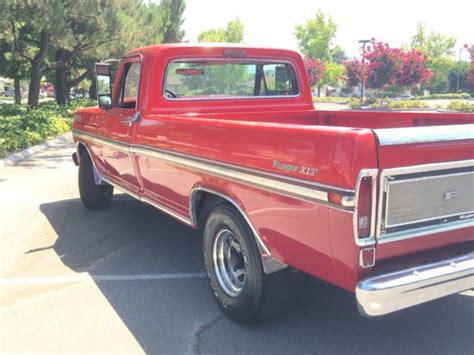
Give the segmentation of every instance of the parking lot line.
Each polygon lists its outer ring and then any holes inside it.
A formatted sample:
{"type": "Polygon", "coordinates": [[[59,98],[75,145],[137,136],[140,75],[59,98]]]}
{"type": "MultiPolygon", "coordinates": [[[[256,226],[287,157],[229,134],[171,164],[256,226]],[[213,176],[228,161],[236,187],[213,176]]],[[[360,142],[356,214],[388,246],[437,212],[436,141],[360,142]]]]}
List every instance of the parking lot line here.
{"type": "Polygon", "coordinates": [[[203,272],[199,273],[175,273],[153,274],[122,275],[98,275],[82,274],[66,276],[39,277],[21,278],[0,278],[0,286],[16,286],[40,284],[52,284],[71,283],[89,280],[92,280],[98,282],[123,281],[163,280],[174,280],[185,279],[202,278],[206,277],[206,273],[203,272]]]}

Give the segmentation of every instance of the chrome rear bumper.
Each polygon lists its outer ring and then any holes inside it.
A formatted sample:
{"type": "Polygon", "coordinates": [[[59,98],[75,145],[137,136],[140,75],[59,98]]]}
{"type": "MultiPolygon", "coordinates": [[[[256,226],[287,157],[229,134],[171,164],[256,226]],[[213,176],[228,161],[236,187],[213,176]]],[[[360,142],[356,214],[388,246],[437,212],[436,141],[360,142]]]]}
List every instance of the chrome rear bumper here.
{"type": "Polygon", "coordinates": [[[376,276],[361,281],[357,286],[356,290],[359,312],[365,316],[378,316],[386,314],[432,300],[474,288],[474,251],[468,254],[458,257],[399,271],[376,276]]]}

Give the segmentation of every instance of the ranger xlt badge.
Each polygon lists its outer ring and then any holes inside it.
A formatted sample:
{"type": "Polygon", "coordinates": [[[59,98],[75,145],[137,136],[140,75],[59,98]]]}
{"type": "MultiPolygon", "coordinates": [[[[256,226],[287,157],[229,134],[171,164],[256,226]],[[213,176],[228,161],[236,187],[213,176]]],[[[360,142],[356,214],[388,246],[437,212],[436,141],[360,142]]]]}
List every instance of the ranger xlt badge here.
{"type": "Polygon", "coordinates": [[[297,172],[301,174],[311,176],[315,176],[319,169],[305,166],[294,165],[278,162],[280,161],[274,160],[273,163],[273,167],[277,168],[278,169],[283,170],[287,172],[297,172]]]}

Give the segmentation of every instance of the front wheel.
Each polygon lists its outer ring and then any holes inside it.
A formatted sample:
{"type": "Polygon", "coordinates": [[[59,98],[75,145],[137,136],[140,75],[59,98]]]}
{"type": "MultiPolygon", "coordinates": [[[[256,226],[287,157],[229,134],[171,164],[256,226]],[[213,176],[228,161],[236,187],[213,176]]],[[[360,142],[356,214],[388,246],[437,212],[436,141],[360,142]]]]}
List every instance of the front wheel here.
{"type": "Polygon", "coordinates": [[[78,181],[80,197],[83,204],[89,209],[104,209],[108,207],[111,201],[113,193],[113,186],[107,184],[99,185],[96,184],[94,178],[94,168],[89,154],[83,153],[80,159],[78,175],[78,181]]]}
{"type": "Polygon", "coordinates": [[[204,258],[211,288],[219,304],[225,313],[233,320],[240,323],[246,323],[267,318],[276,314],[285,302],[287,293],[288,274],[286,270],[267,275],[264,273],[259,251],[253,233],[241,215],[229,205],[220,205],[210,215],[207,221],[204,232],[204,258]]]}

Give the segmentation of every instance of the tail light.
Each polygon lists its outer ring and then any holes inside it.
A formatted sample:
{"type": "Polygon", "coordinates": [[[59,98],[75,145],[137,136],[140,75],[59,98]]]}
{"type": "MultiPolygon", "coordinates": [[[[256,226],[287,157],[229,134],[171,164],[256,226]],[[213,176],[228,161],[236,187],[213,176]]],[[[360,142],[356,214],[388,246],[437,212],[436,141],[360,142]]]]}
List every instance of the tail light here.
{"type": "Polygon", "coordinates": [[[361,181],[359,188],[357,200],[357,234],[358,238],[366,238],[370,236],[371,215],[372,197],[372,179],[369,177],[364,177],[361,181]]]}
{"type": "Polygon", "coordinates": [[[354,232],[357,244],[361,245],[365,245],[373,243],[374,234],[375,216],[376,188],[376,184],[377,170],[373,169],[368,169],[366,170],[362,170],[360,174],[357,182],[355,199],[354,228],[354,232]]]}

